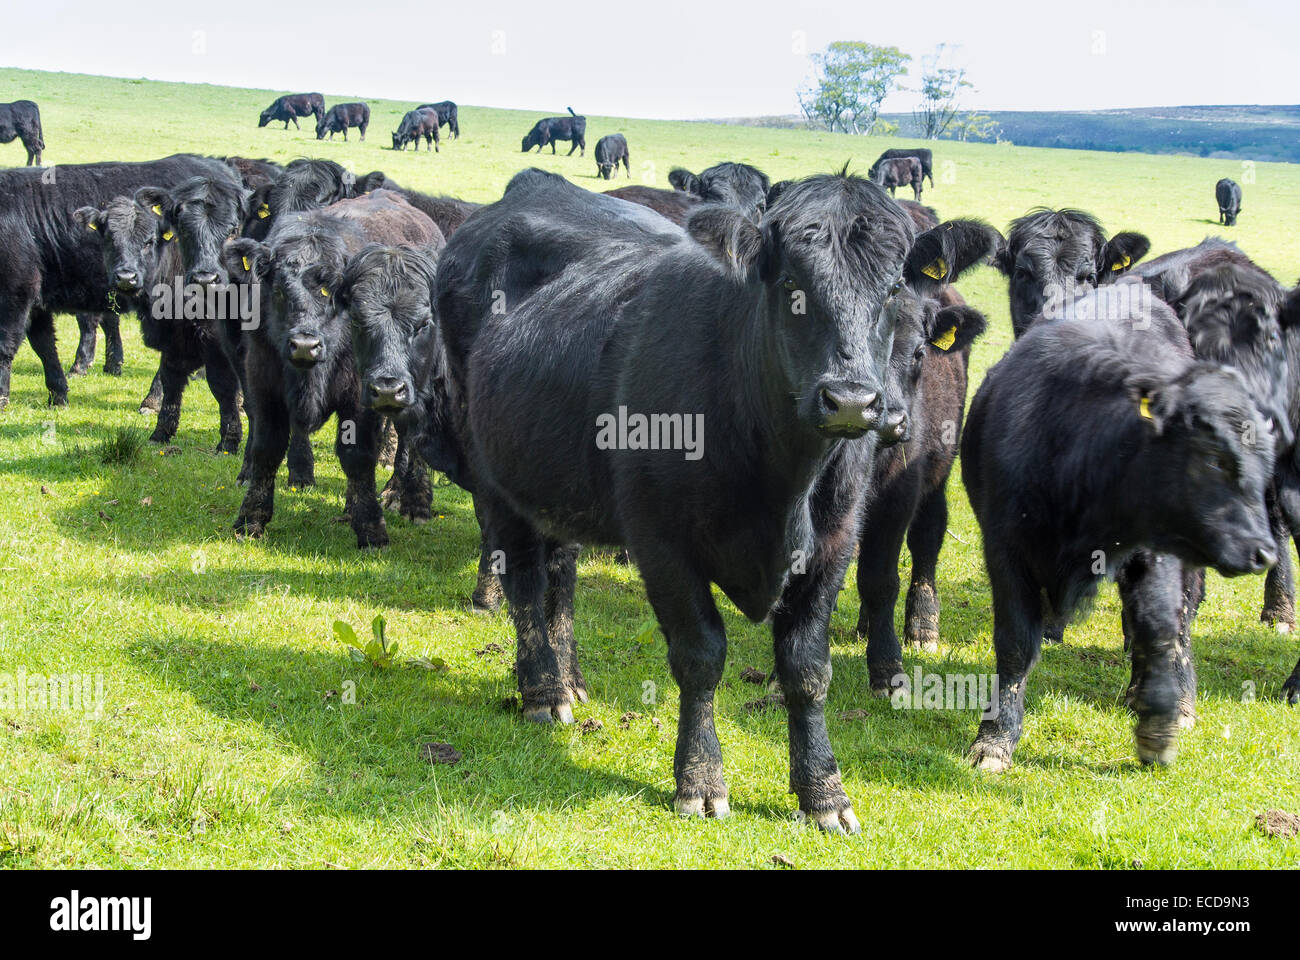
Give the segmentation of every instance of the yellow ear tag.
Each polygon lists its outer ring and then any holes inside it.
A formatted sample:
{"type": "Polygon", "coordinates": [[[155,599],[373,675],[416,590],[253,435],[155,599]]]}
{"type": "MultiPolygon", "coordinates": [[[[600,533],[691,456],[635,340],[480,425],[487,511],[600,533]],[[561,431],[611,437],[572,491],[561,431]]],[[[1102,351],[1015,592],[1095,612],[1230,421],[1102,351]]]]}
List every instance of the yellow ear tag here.
{"type": "Polygon", "coordinates": [[[932,344],[941,350],[946,351],[952,347],[955,342],[958,327],[954,325],[938,337],[931,341],[932,344]]]}
{"type": "Polygon", "coordinates": [[[257,215],[260,219],[264,219],[270,216],[269,204],[263,202],[257,210],[257,215]]]}
{"type": "Polygon", "coordinates": [[[161,216],[162,214],[162,209],[160,204],[154,204],[151,209],[156,215],[161,216]]]}
{"type": "Polygon", "coordinates": [[[90,230],[99,230],[96,224],[90,221],[87,225],[90,230]]]}
{"type": "Polygon", "coordinates": [[[944,259],[940,257],[922,269],[922,273],[936,280],[942,281],[946,276],[948,268],[944,259]]]}
{"type": "Polygon", "coordinates": [[[330,295],[329,291],[326,288],[322,287],[320,291],[323,297],[328,298],[330,295]]]}
{"type": "Polygon", "coordinates": [[[1116,272],[1124,269],[1131,265],[1131,258],[1127,255],[1125,255],[1120,262],[1118,262],[1112,266],[1112,271],[1116,272]]]}
{"type": "Polygon", "coordinates": [[[1141,396],[1139,402],[1139,413],[1142,418],[1149,420],[1154,420],[1153,416],[1150,410],[1150,399],[1146,396],[1141,396]]]}
{"type": "Polygon", "coordinates": [[[250,272],[251,268],[249,260],[246,255],[241,257],[243,267],[245,272],[250,272]]]}
{"type": "Polygon", "coordinates": [[[164,232],[163,237],[164,241],[171,241],[174,237],[173,231],[168,230],[164,232]]]}

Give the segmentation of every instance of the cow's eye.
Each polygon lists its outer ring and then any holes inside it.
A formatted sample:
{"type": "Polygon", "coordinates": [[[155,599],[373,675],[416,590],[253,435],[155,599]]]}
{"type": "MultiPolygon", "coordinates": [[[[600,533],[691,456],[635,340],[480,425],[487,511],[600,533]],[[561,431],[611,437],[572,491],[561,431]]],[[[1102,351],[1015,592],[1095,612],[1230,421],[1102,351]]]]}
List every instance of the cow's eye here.
{"type": "Polygon", "coordinates": [[[904,285],[903,281],[901,278],[894,281],[889,288],[888,294],[892,297],[900,293],[904,285]]]}
{"type": "Polygon", "coordinates": [[[793,277],[788,277],[781,283],[784,290],[792,292],[797,289],[797,282],[793,277]]]}
{"type": "Polygon", "coordinates": [[[1224,454],[1220,453],[1211,457],[1208,462],[1209,467],[1216,472],[1225,473],[1230,472],[1232,465],[1228,457],[1224,454]]]}

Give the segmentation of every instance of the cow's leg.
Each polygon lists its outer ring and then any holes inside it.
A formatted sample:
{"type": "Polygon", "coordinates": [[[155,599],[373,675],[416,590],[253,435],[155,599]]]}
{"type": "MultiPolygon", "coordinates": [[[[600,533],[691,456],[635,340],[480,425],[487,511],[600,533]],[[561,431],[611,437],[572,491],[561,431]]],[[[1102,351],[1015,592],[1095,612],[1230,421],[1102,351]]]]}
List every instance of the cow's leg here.
{"type": "Polygon", "coordinates": [[[163,394],[155,429],[149,438],[154,443],[167,443],[173,438],[178,428],[183,396],[191,375],[199,364],[185,361],[165,353],[159,371],[163,390],[163,394]]]}
{"type": "Polygon", "coordinates": [[[993,635],[997,665],[993,696],[986,706],[977,737],[970,750],[971,761],[982,770],[1000,773],[1010,767],[1014,751],[1022,735],[1027,679],[1039,656],[1043,631],[1041,591],[1038,586],[1008,558],[985,556],[993,593],[994,622],[993,635]]]}
{"type": "Polygon", "coordinates": [[[112,376],[120,376],[123,371],[124,354],[120,328],[120,316],[112,312],[99,315],[99,322],[104,334],[104,360],[103,373],[112,376]]]}
{"type": "Polygon", "coordinates": [[[919,203],[922,196],[922,186],[921,181],[917,181],[912,184],[914,192],[914,201],[919,203]]]}
{"type": "Polygon", "coordinates": [[[27,333],[29,342],[41,361],[44,369],[45,382],[49,395],[48,402],[50,406],[67,406],[68,384],[59,360],[55,337],[55,330],[52,313],[43,308],[32,308],[30,315],[30,325],[27,333]]]}
{"type": "Polygon", "coordinates": [[[9,294],[0,289],[0,411],[6,406],[9,399],[12,364],[18,348],[24,338],[26,327],[34,296],[25,294],[9,294]]]}
{"type": "Polygon", "coordinates": [[[547,541],[547,579],[544,603],[548,637],[558,657],[563,685],[574,700],[585,703],[589,700],[583,675],[579,666],[574,631],[574,596],[576,584],[576,563],[582,545],[547,541]]]}
{"type": "Polygon", "coordinates": [[[208,342],[205,346],[206,381],[212,394],[218,403],[220,427],[219,442],[216,449],[218,453],[232,454],[238,451],[242,437],[242,425],[239,409],[239,399],[240,389],[237,375],[230,365],[227,355],[216,342],[208,342]]]}
{"type": "MultiPolygon", "coordinates": [[[[295,115],[292,119],[296,129],[300,131],[301,127],[297,117],[295,115]]],[[[287,124],[286,127],[287,130],[287,124]]]]}
{"type": "Polygon", "coordinates": [[[866,509],[861,530],[857,574],[857,584],[860,600],[857,635],[867,639],[866,653],[872,696],[888,697],[893,691],[895,683],[905,684],[900,647],[894,624],[896,606],[900,583],[898,572],[899,557],[912,505],[907,477],[903,476],[873,493],[872,501],[866,509]]]}
{"type": "Polygon", "coordinates": [[[141,402],[139,409],[139,414],[157,413],[161,407],[163,392],[161,368],[162,370],[162,361],[160,360],[159,370],[155,374],[148,392],[141,402]]]}
{"type": "Polygon", "coordinates": [[[1290,632],[1295,626],[1294,584],[1290,545],[1291,532],[1288,527],[1280,505],[1275,484],[1270,484],[1266,498],[1268,504],[1270,527],[1277,545],[1277,562],[1266,574],[1263,606],[1260,616],[1262,622],[1277,628],[1281,632],[1290,632]]]}
{"type": "Polygon", "coordinates": [[[76,313],[76,319],[79,331],[79,340],[73,363],[68,371],[69,375],[78,376],[87,374],[93,362],[96,348],[97,333],[100,319],[98,314],[90,313],[76,313]]]}
{"type": "Polygon", "coordinates": [[[288,450],[288,486],[297,489],[315,486],[314,471],[314,458],[309,433],[294,422],[290,428],[290,434],[288,450]]]}
{"type": "Polygon", "coordinates": [[[480,527],[480,552],[475,589],[471,598],[471,610],[476,613],[490,614],[498,610],[503,598],[502,585],[495,568],[493,553],[489,546],[486,534],[487,528],[483,504],[479,497],[474,496],[475,515],[480,527]]]}
{"type": "Polygon", "coordinates": [[[1168,764],[1176,757],[1178,729],[1184,724],[1186,697],[1195,697],[1195,680],[1189,647],[1184,644],[1191,619],[1183,614],[1187,584],[1183,563],[1167,555],[1141,551],[1124,564],[1117,582],[1132,633],[1133,680],[1127,700],[1138,718],[1134,734],[1139,759],[1144,763],[1168,764]]]}
{"type": "Polygon", "coordinates": [[[945,484],[930,491],[922,497],[908,530],[907,540],[912,559],[912,569],[905,610],[905,642],[928,652],[936,652],[939,639],[940,604],[937,594],[937,563],[947,529],[948,509],[945,484]]]}
{"type": "Polygon", "coordinates": [[[363,143],[365,140],[366,133],[368,126],[368,122],[359,125],[360,139],[363,143]]]}
{"type": "Polygon", "coordinates": [[[269,349],[261,346],[250,346],[247,356],[247,389],[245,396],[250,428],[244,467],[247,489],[233,527],[240,536],[260,537],[273,516],[275,476],[289,446],[290,416],[285,402],[278,357],[269,349]]]}
{"type": "Polygon", "coordinates": [[[375,489],[375,479],[379,433],[379,415],[367,408],[362,410],[338,411],[339,428],[336,437],[335,450],[347,480],[345,509],[357,538],[358,548],[384,547],[389,541],[386,525],[375,489]],[[355,435],[350,442],[345,442],[344,424],[348,419],[355,423],[355,435]]]}
{"type": "MultiPolygon", "coordinates": [[[[1300,549],[1300,474],[1289,460],[1279,466],[1275,482],[1277,502],[1286,525],[1293,532],[1297,549],[1300,549]]],[[[1300,661],[1283,685],[1281,693],[1283,700],[1292,705],[1300,704],[1300,661]]],[[[1290,544],[1286,544],[1279,552],[1279,564],[1282,556],[1286,556],[1289,563],[1290,544]]]]}

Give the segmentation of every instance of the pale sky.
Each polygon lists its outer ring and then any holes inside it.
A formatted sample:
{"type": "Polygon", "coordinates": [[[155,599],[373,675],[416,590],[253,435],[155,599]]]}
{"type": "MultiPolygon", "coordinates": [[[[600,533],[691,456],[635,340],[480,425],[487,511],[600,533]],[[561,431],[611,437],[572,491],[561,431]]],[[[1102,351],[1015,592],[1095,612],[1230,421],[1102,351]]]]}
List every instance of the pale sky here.
{"type": "MultiPolygon", "coordinates": [[[[901,3],[654,0],[650,3],[567,0],[477,0],[447,4],[369,0],[254,3],[226,0],[184,6],[172,0],[49,0],[7,4],[0,39],[0,66],[151,78],[417,101],[451,99],[460,103],[558,112],[570,104],[580,113],[659,118],[706,118],[796,113],[795,91],[810,72],[806,54],[842,38],[896,45],[914,56],[913,86],[921,57],[947,42],[977,88],[965,105],[985,109],[1077,109],[1198,104],[1300,103],[1293,48],[1300,29],[1300,5],[1293,0],[1090,0],[1066,6],[1051,0],[909,0],[901,3]]],[[[885,110],[910,111],[916,95],[903,92],[886,103],[885,110]]]]}

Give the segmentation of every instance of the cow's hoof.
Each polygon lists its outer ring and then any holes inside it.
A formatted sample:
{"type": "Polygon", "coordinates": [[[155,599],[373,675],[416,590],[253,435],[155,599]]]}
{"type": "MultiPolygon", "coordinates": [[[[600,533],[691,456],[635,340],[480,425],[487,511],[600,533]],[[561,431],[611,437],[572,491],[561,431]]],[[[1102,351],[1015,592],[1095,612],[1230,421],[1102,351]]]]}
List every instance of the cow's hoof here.
{"type": "Polygon", "coordinates": [[[384,489],[380,494],[378,499],[382,509],[386,511],[400,511],[401,503],[401,497],[397,490],[389,489],[384,489]]]}
{"type": "Polygon", "coordinates": [[[525,719],[535,723],[551,723],[553,719],[563,724],[570,724],[575,723],[571,703],[567,702],[561,702],[554,704],[535,704],[525,703],[522,711],[525,719]]]}
{"type": "Polygon", "coordinates": [[[144,400],[138,408],[138,413],[141,415],[157,414],[160,409],[160,403],[148,400],[144,400]]]}
{"type": "Polygon", "coordinates": [[[939,631],[926,628],[918,628],[914,629],[909,625],[905,633],[905,638],[909,647],[928,653],[938,653],[939,631]]]}
{"type": "Polygon", "coordinates": [[[476,599],[472,598],[470,608],[472,613],[477,615],[488,616],[494,615],[498,611],[500,606],[499,602],[495,603],[482,602],[476,599]]]}
{"type": "Polygon", "coordinates": [[[1164,715],[1150,715],[1140,718],[1135,728],[1135,740],[1138,759],[1145,765],[1155,764],[1162,765],[1171,764],[1176,759],[1178,751],[1178,732],[1180,724],[1179,713],[1164,715]]]}
{"type": "Polygon", "coordinates": [[[79,363],[72,366],[68,371],[68,376],[85,376],[88,372],[88,365],[79,363]]]}
{"type": "Polygon", "coordinates": [[[1292,675],[1283,686],[1281,695],[1284,702],[1291,706],[1295,706],[1300,704],[1300,672],[1292,675]]]}
{"type": "Polygon", "coordinates": [[[123,368],[121,364],[116,364],[109,366],[106,365],[103,369],[104,374],[116,377],[120,377],[123,373],[123,368]]]}
{"type": "Polygon", "coordinates": [[[684,818],[699,817],[712,817],[716,819],[723,819],[730,815],[728,796],[724,793],[720,795],[706,797],[702,796],[679,798],[674,799],[674,810],[677,815],[684,818]]]}
{"type": "Polygon", "coordinates": [[[9,396],[5,395],[0,397],[0,410],[3,410],[8,405],[9,401],[9,396]]]}
{"type": "Polygon", "coordinates": [[[237,538],[257,539],[263,536],[265,529],[265,523],[256,520],[246,519],[241,517],[234,522],[233,527],[237,538]]]}
{"type": "Polygon", "coordinates": [[[997,774],[1003,773],[1012,766],[1012,750],[1006,743],[998,741],[978,738],[970,748],[969,759],[973,766],[982,771],[997,774]]]}
{"type": "Polygon", "coordinates": [[[1194,728],[1197,721],[1197,716],[1194,704],[1186,700],[1180,699],[1178,706],[1178,716],[1177,725],[1180,730],[1188,730],[1194,728]]]}
{"type": "Polygon", "coordinates": [[[216,455],[232,455],[239,451],[239,441],[227,439],[219,442],[215,449],[216,455]]]}
{"type": "Polygon", "coordinates": [[[160,429],[155,429],[148,438],[150,442],[161,444],[165,444],[169,443],[173,435],[160,429]]]}
{"type": "Polygon", "coordinates": [[[301,489],[315,486],[314,472],[309,474],[303,474],[295,475],[291,473],[288,478],[288,484],[290,488],[297,489],[301,489]]]}
{"type": "Polygon", "coordinates": [[[860,832],[860,824],[851,807],[847,806],[842,809],[830,809],[811,812],[799,811],[799,818],[812,823],[824,832],[835,834],[856,834],[860,832]]]}
{"type": "Polygon", "coordinates": [[[49,407],[66,407],[68,404],[68,396],[66,392],[51,392],[49,396],[48,403],[49,407]]]}
{"type": "Polygon", "coordinates": [[[910,692],[910,684],[904,672],[903,664],[898,660],[882,664],[869,664],[870,690],[872,696],[879,698],[890,698],[897,691],[910,692]]]}
{"type": "Polygon", "coordinates": [[[381,524],[357,533],[358,549],[377,549],[387,546],[389,542],[389,537],[385,527],[381,524]]]}

